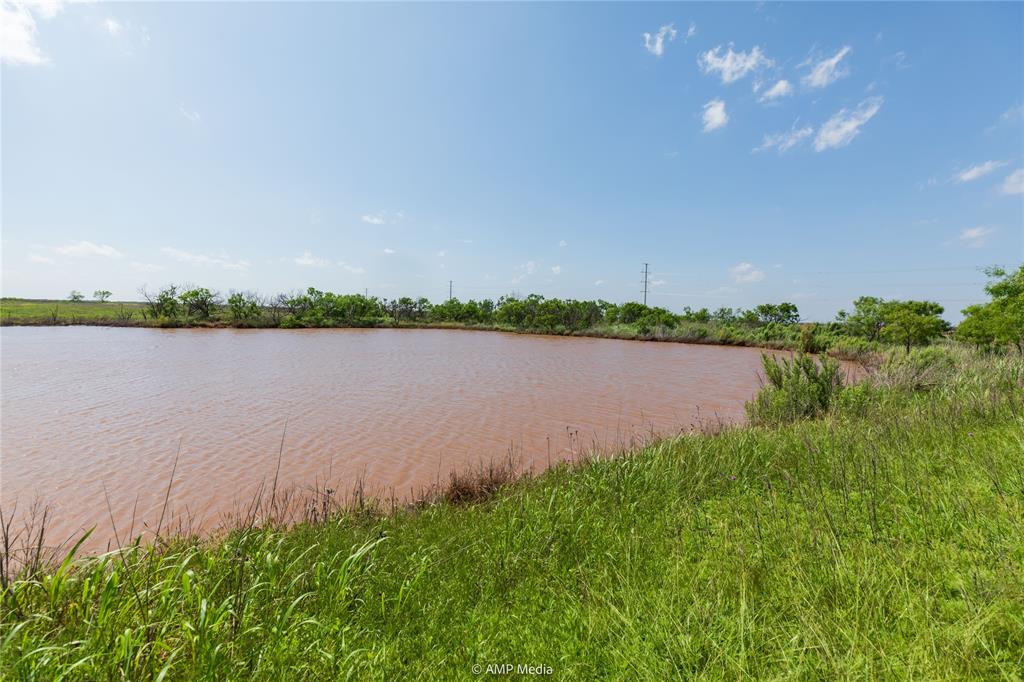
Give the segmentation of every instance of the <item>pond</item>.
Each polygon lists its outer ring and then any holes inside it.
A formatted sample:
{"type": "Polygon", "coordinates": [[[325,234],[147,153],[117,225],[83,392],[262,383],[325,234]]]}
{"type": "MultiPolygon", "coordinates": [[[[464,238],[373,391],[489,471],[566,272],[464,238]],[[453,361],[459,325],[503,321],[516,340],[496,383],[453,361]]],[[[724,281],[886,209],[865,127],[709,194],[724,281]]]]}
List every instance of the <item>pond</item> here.
{"type": "Polygon", "coordinates": [[[279,487],[329,486],[343,494],[359,480],[372,495],[408,499],[455,471],[513,456],[521,469],[541,469],[551,462],[593,450],[610,451],[652,436],[687,431],[700,421],[741,421],[744,403],[759,389],[759,349],[449,330],[192,330],[79,327],[2,328],[2,456],[0,486],[5,510],[16,500],[22,512],[36,499],[53,507],[48,537],[55,542],[97,525],[91,546],[103,548],[116,525],[119,536],[156,524],[177,456],[169,509],[203,529],[215,525],[275,478],[280,452],[279,487]]]}

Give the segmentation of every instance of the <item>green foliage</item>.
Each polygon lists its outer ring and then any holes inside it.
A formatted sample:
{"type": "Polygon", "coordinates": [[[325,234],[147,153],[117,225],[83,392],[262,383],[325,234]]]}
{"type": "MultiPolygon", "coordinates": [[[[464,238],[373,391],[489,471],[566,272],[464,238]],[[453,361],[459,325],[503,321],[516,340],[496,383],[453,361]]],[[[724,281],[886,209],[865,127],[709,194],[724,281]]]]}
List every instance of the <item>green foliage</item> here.
{"type": "Polygon", "coordinates": [[[957,338],[990,349],[1000,348],[1010,345],[1015,346],[1019,353],[1024,355],[1024,264],[1012,273],[1000,268],[990,268],[985,272],[992,280],[985,288],[991,299],[989,303],[969,306],[962,311],[966,317],[957,329],[957,338]]]}
{"type": "Polygon", "coordinates": [[[286,326],[311,327],[350,326],[370,326],[385,317],[386,311],[383,302],[375,297],[367,297],[359,294],[347,295],[321,291],[311,287],[304,293],[287,298],[286,304],[291,314],[286,326]]]}
{"type": "Polygon", "coordinates": [[[818,335],[819,325],[815,324],[804,324],[800,325],[799,350],[803,353],[817,353],[823,350],[822,342],[818,335]]]}
{"type": "Polygon", "coordinates": [[[84,300],[84,295],[80,292],[76,290],[72,290],[68,296],[68,300],[75,303],[80,302],[84,300]]]}
{"type": "Polygon", "coordinates": [[[779,304],[761,304],[755,307],[754,311],[756,315],[758,322],[765,324],[775,323],[780,324],[796,324],[800,318],[797,306],[788,302],[784,302],[779,304]]]}
{"type": "Polygon", "coordinates": [[[218,302],[218,295],[205,288],[193,288],[183,291],[179,296],[179,300],[183,307],[187,316],[197,319],[206,320],[210,318],[214,307],[218,302]]]}
{"type": "Polygon", "coordinates": [[[176,286],[170,285],[160,290],[155,294],[151,294],[143,288],[142,292],[143,296],[146,300],[149,316],[154,320],[168,320],[176,317],[179,309],[178,291],[176,286]]]}
{"type": "Polygon", "coordinates": [[[799,353],[791,359],[782,358],[762,353],[762,363],[767,383],[753,400],[746,404],[748,418],[753,424],[775,425],[787,423],[799,419],[813,417],[827,411],[844,386],[843,374],[838,362],[826,357],[817,362],[811,356],[799,353]]]}
{"type": "Polygon", "coordinates": [[[939,304],[928,301],[899,301],[894,300],[882,302],[881,313],[884,324],[881,332],[883,337],[890,341],[904,346],[909,354],[912,345],[925,345],[937,337],[948,328],[948,324],[940,317],[944,309],[939,304]]]}
{"type": "Polygon", "coordinates": [[[237,323],[250,322],[257,320],[262,316],[262,307],[258,298],[255,294],[244,292],[232,292],[229,296],[227,302],[227,308],[232,320],[237,323]]]}
{"type": "Polygon", "coordinates": [[[844,323],[850,335],[864,338],[870,341],[878,340],[884,324],[882,309],[884,303],[883,299],[869,296],[861,296],[854,301],[854,311],[851,315],[842,310],[837,317],[840,322],[844,323]]]}
{"type": "Polygon", "coordinates": [[[93,294],[93,298],[100,302],[105,302],[112,296],[112,292],[105,290],[96,290],[93,294]]]}

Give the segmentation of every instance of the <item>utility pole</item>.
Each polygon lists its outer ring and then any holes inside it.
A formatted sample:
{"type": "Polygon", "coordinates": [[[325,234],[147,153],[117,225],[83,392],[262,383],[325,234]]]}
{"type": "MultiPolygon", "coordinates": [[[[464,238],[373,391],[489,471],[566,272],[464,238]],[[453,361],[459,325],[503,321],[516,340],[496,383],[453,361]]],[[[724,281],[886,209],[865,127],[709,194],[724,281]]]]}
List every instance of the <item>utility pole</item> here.
{"type": "Polygon", "coordinates": [[[643,280],[643,303],[646,307],[647,303],[648,283],[649,280],[648,275],[648,263],[644,263],[643,280]]]}
{"type": "Polygon", "coordinates": [[[449,280],[449,299],[447,300],[451,301],[453,297],[452,294],[452,284],[453,284],[452,280],[449,280]]]}

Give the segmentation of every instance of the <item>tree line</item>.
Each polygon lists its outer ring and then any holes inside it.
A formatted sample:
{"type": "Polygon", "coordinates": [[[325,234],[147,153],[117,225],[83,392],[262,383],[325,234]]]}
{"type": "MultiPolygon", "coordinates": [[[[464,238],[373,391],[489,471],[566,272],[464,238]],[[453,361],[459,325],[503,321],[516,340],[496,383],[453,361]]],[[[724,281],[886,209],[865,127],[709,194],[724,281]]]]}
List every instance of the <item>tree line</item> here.
{"type": "MultiPolygon", "coordinates": [[[[841,310],[833,322],[802,324],[798,307],[791,302],[767,303],[750,308],[686,309],[679,313],[635,302],[617,304],[606,301],[548,298],[537,294],[464,301],[454,298],[436,304],[423,297],[380,298],[358,294],[340,294],[309,288],[304,291],[267,297],[251,292],[232,291],[225,297],[205,287],[170,285],[156,291],[142,290],[145,321],[168,326],[212,322],[226,323],[237,326],[294,327],[355,327],[442,324],[491,327],[551,333],[575,333],[626,328],[636,336],[685,334],[688,339],[729,342],[738,338],[755,343],[780,339],[805,350],[823,350],[840,338],[867,344],[888,343],[906,347],[924,345],[954,330],[942,317],[944,310],[938,303],[924,300],[895,300],[863,295],[853,302],[852,311],[841,310]]],[[[991,349],[1013,346],[1024,355],[1024,265],[1012,272],[993,267],[986,271],[991,280],[985,289],[991,301],[963,309],[965,318],[954,332],[959,339],[991,349]]],[[[99,302],[109,299],[110,291],[98,290],[93,295],[99,302]]],[[[74,302],[85,298],[75,290],[69,298],[74,302]]]]}

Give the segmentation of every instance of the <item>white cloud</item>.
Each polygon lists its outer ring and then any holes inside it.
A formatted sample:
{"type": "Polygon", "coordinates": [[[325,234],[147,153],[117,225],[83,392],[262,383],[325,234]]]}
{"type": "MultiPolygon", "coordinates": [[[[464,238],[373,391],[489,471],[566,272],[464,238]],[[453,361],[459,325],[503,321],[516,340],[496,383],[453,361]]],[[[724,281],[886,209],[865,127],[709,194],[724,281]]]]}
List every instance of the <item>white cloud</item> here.
{"type": "Polygon", "coordinates": [[[955,174],[953,180],[958,183],[970,182],[979,179],[1008,164],[1008,161],[989,160],[983,163],[977,164],[955,174]]]}
{"type": "Polygon", "coordinates": [[[441,250],[436,253],[437,257],[441,257],[442,258],[446,256],[447,252],[446,250],[441,250]]]}
{"type": "Polygon", "coordinates": [[[49,59],[40,49],[36,43],[38,31],[35,19],[26,2],[0,2],[0,61],[10,64],[38,65],[48,63],[49,59]]]}
{"type": "Polygon", "coordinates": [[[797,128],[794,126],[789,132],[782,132],[764,136],[761,144],[752,150],[753,153],[764,151],[775,148],[781,153],[786,151],[797,145],[806,138],[810,137],[814,131],[812,127],[797,128]]]}
{"type": "Polygon", "coordinates": [[[179,110],[183,117],[190,121],[194,123],[198,123],[201,119],[200,115],[197,111],[190,109],[186,108],[184,104],[179,105],[179,110]]]}
{"type": "Polygon", "coordinates": [[[556,265],[552,267],[551,266],[551,270],[554,275],[558,275],[561,274],[562,269],[560,265],[556,265]]]}
{"type": "Polygon", "coordinates": [[[664,53],[666,37],[669,43],[674,40],[677,34],[674,24],[668,24],[660,27],[656,34],[644,32],[644,46],[647,51],[652,54],[659,57],[664,53]]]}
{"type": "Polygon", "coordinates": [[[1024,118],[1024,104],[1017,104],[1012,106],[1001,114],[994,124],[985,129],[987,133],[991,133],[1002,125],[1011,125],[1024,118]]]}
{"type": "Polygon", "coordinates": [[[385,210],[380,210],[375,213],[367,214],[361,216],[362,222],[373,225],[396,224],[404,218],[404,214],[401,210],[393,213],[385,210]]]}
{"type": "Polygon", "coordinates": [[[761,103],[770,102],[789,95],[793,94],[793,88],[790,82],[785,79],[780,79],[759,98],[761,103]]]}
{"type": "Polygon", "coordinates": [[[774,62],[766,57],[759,46],[754,46],[749,53],[743,52],[734,52],[730,43],[725,54],[721,54],[722,46],[718,46],[702,54],[697,62],[705,74],[718,73],[723,84],[731,83],[763,67],[770,67],[774,62]]]}
{"type": "Polygon", "coordinates": [[[960,234],[958,239],[969,247],[974,248],[978,248],[983,246],[987,243],[988,239],[996,230],[994,228],[983,226],[978,226],[972,228],[964,229],[960,234]]]}
{"type": "Polygon", "coordinates": [[[697,35],[697,26],[692,20],[689,24],[685,38],[684,42],[688,42],[689,39],[697,35]]]}
{"type": "Polygon", "coordinates": [[[890,65],[894,68],[902,70],[910,67],[907,63],[907,54],[903,51],[899,51],[882,60],[884,65],[890,65]]]}
{"type": "Polygon", "coordinates": [[[558,246],[561,247],[567,247],[568,244],[566,240],[563,239],[559,241],[558,246]]]}
{"type": "Polygon", "coordinates": [[[814,65],[809,73],[803,77],[802,82],[806,87],[823,88],[848,74],[848,69],[843,68],[840,63],[843,58],[853,50],[850,46],[843,46],[836,54],[829,58],[821,60],[814,65]]]}
{"type": "Polygon", "coordinates": [[[28,255],[28,263],[50,265],[56,264],[55,263],[54,259],[50,257],[32,253],[28,255]]]}
{"type": "Polygon", "coordinates": [[[349,264],[344,261],[339,261],[339,266],[340,266],[350,273],[358,275],[365,274],[366,271],[365,268],[357,266],[353,266],[349,264]]]}
{"type": "Polygon", "coordinates": [[[112,18],[108,18],[102,23],[111,36],[116,36],[120,34],[124,27],[120,22],[112,18]]]}
{"type": "Polygon", "coordinates": [[[884,102],[884,98],[880,96],[865,99],[852,111],[843,108],[822,125],[815,139],[814,145],[816,150],[820,152],[830,148],[839,148],[847,145],[859,134],[860,128],[876,115],[884,102]]]}
{"type": "Polygon", "coordinates": [[[736,284],[754,283],[763,280],[764,276],[764,272],[748,262],[742,262],[728,269],[730,275],[736,284]]]}
{"type": "Polygon", "coordinates": [[[182,250],[169,247],[164,247],[160,250],[165,254],[181,262],[207,267],[219,267],[226,270],[243,271],[247,270],[250,266],[250,262],[243,260],[234,260],[225,255],[218,257],[209,256],[204,254],[198,254],[182,250]]]}
{"type": "Polygon", "coordinates": [[[12,64],[39,65],[49,63],[49,59],[36,44],[38,33],[37,19],[50,20],[62,11],[65,5],[80,0],[3,0],[0,4],[0,62],[12,64]]]}
{"type": "Polygon", "coordinates": [[[714,99],[703,105],[703,132],[706,133],[723,127],[728,123],[729,117],[725,109],[725,104],[723,100],[719,99],[714,99]]]}
{"type": "Polygon", "coordinates": [[[600,286],[604,284],[604,280],[599,279],[594,282],[594,286],[600,286]]]}
{"type": "Polygon", "coordinates": [[[167,269],[161,265],[136,261],[132,261],[129,265],[134,270],[145,272],[155,272],[167,269]]]}
{"type": "Polygon", "coordinates": [[[1017,195],[1024,194],[1024,167],[1013,172],[1006,177],[1001,187],[1001,192],[1008,195],[1017,195]]]}
{"type": "Polygon", "coordinates": [[[302,255],[292,259],[295,264],[302,267],[325,267],[330,265],[332,263],[327,259],[314,256],[307,249],[302,255]]]}
{"type": "Polygon", "coordinates": [[[109,245],[99,245],[89,241],[79,241],[55,247],[55,251],[63,255],[77,257],[84,257],[99,256],[111,258],[120,258],[124,255],[113,247],[109,245]]]}
{"type": "Polygon", "coordinates": [[[395,254],[395,250],[387,247],[383,249],[383,253],[389,255],[395,254]]]}
{"type": "Polygon", "coordinates": [[[513,284],[517,283],[523,280],[526,276],[533,275],[536,271],[537,266],[534,260],[530,260],[523,264],[516,267],[516,270],[520,272],[520,274],[515,276],[511,280],[513,284]]]}

